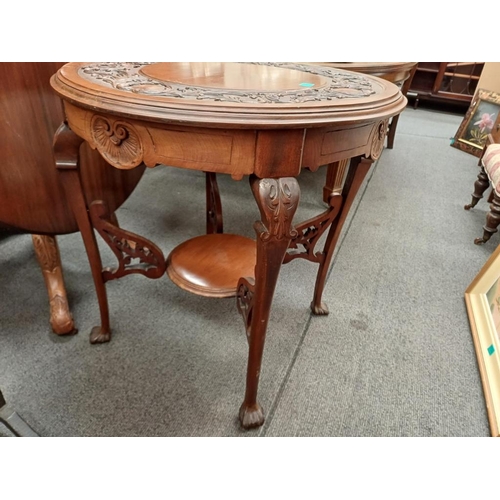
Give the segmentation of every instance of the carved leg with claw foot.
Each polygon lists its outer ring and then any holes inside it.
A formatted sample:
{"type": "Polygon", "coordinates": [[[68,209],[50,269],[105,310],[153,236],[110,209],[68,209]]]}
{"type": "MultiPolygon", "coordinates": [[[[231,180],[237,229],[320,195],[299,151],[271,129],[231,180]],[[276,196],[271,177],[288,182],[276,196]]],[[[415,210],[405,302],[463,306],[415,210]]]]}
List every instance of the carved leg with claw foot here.
{"type": "Polygon", "coordinates": [[[56,133],[54,151],[57,167],[60,173],[67,197],[77,221],[86,249],[98,298],[101,318],[101,325],[94,328],[90,334],[90,343],[101,343],[108,342],[111,338],[108,303],[105,282],[135,273],[142,274],[150,278],[158,278],[164,274],[166,268],[164,255],[160,249],[150,241],[135,234],[120,228],[115,214],[110,212],[105,202],[101,200],[93,201],[88,209],[86,204],[78,170],[78,154],[79,146],[82,141],[64,123],[56,133]],[[103,269],[101,259],[94,232],[94,228],[108,245],[118,259],[118,267],[114,269],[107,268],[103,269]]]}
{"type": "Polygon", "coordinates": [[[71,313],[69,309],[66,291],[63,278],[61,260],[56,238],[52,235],[37,235],[33,234],[32,239],[35,252],[38,261],[40,265],[49,296],[50,314],[50,323],[55,334],[62,335],[77,333],[71,313]]]}
{"type": "Polygon", "coordinates": [[[484,193],[490,184],[488,177],[483,167],[481,165],[480,171],[474,184],[474,192],[472,195],[472,199],[471,203],[464,206],[464,210],[469,210],[477,205],[478,201],[482,198],[484,193]]]}
{"type": "Polygon", "coordinates": [[[260,211],[262,220],[255,223],[254,227],[257,235],[257,258],[255,270],[255,280],[248,278],[241,278],[238,284],[237,301],[238,309],[243,316],[249,347],[245,398],[239,412],[240,424],[246,429],[257,427],[264,423],[264,414],[257,400],[257,393],[267,325],[275,288],[282,262],[291,239],[297,234],[292,225],[292,220],[300,198],[300,191],[296,178],[262,179],[251,175],[250,180],[252,191],[260,211]]]}
{"type": "MultiPolygon", "coordinates": [[[[372,165],[372,161],[365,158],[358,157],[351,159],[348,172],[342,189],[342,193],[338,202],[342,206],[338,208],[334,205],[332,206],[339,211],[337,216],[332,223],[327,237],[323,251],[323,257],[319,266],[311,308],[312,313],[316,315],[325,315],[329,313],[328,307],[322,300],[322,296],[327,275],[340,234],[355,197],[365,177],[372,165]]],[[[336,200],[338,196],[333,188],[330,197],[330,204],[336,200]]],[[[333,169],[336,167],[328,166],[333,169]]]]}
{"type": "Polygon", "coordinates": [[[54,154],[56,167],[59,171],[61,180],[69,203],[77,221],[85,247],[89,261],[98,299],[101,319],[101,325],[93,328],[90,337],[90,343],[101,343],[110,341],[111,334],[107,296],[102,273],[102,263],[94,232],[89,217],[80,178],[78,169],[79,149],[82,139],[72,132],[64,122],[56,133],[54,140],[54,154]]]}
{"type": "Polygon", "coordinates": [[[493,190],[493,200],[490,206],[490,210],[487,215],[486,224],[483,228],[484,230],[482,238],[478,238],[473,241],[477,245],[486,243],[490,239],[493,234],[497,232],[497,228],[500,223],[500,197],[493,190]]]}
{"type": "Polygon", "coordinates": [[[326,183],[323,190],[323,198],[329,207],[325,212],[302,223],[296,225],[297,234],[292,240],[284,260],[285,264],[296,258],[302,258],[319,264],[314,293],[310,307],[313,315],[327,315],[329,311],[327,305],[321,300],[327,274],[342,228],[358,190],[372,164],[371,160],[364,159],[358,157],[351,160],[342,160],[328,165],[326,183]],[[315,253],[315,248],[320,238],[329,229],[323,250],[315,253]]]}

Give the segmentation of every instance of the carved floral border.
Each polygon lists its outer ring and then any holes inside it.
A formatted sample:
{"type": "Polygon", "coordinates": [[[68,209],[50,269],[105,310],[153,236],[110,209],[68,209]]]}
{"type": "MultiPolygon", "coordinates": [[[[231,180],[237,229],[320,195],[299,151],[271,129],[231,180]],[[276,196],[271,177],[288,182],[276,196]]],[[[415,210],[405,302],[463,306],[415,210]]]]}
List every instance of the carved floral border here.
{"type": "Polygon", "coordinates": [[[328,80],[328,84],[317,88],[308,88],[278,92],[272,91],[252,92],[234,89],[226,89],[222,90],[215,88],[184,85],[179,83],[159,81],[144,75],[139,71],[150,63],[107,62],[109,63],[97,63],[84,66],[79,69],[79,75],[83,78],[119,90],[138,94],[158,96],[171,98],[205,100],[240,103],[268,103],[272,104],[283,103],[300,103],[318,101],[328,101],[342,99],[363,98],[376,93],[369,79],[362,75],[324,67],[292,63],[249,63],[290,69],[322,76],[328,80]]]}

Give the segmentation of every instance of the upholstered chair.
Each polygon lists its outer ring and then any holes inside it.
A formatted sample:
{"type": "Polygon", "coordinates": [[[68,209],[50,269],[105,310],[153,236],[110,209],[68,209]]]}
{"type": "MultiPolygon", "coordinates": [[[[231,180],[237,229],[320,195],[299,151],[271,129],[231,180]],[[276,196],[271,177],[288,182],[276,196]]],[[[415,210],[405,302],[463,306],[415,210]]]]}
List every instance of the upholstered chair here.
{"type": "Polygon", "coordinates": [[[492,190],[489,196],[490,208],[486,218],[486,223],[483,229],[483,236],[474,240],[474,244],[482,244],[486,242],[491,238],[492,234],[496,233],[500,224],[500,134],[497,130],[495,133],[489,135],[479,161],[479,165],[480,171],[474,185],[474,190],[471,203],[463,207],[468,210],[475,206],[482,197],[485,191],[491,186],[492,190]]]}

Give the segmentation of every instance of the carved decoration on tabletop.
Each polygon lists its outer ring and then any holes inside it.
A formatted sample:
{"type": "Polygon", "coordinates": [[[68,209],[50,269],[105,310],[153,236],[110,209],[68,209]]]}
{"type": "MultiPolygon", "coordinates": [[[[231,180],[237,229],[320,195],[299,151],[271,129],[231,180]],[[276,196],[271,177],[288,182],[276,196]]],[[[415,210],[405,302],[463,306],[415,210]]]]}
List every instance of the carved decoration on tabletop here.
{"type": "Polygon", "coordinates": [[[206,100],[241,103],[301,103],[315,101],[327,101],[351,98],[362,98],[376,94],[369,79],[360,74],[355,74],[325,67],[313,66],[291,63],[246,63],[271,66],[300,71],[325,77],[328,81],[326,85],[319,87],[279,91],[250,91],[231,89],[219,90],[215,88],[184,85],[180,83],[157,80],[141,74],[140,70],[150,63],[136,63],[111,62],[93,64],[79,68],[79,74],[84,78],[118,90],[132,92],[138,94],[161,96],[172,98],[206,100]]]}
{"type": "Polygon", "coordinates": [[[263,201],[259,206],[263,220],[256,222],[260,229],[257,232],[262,241],[266,241],[272,238],[279,240],[293,238],[297,236],[297,232],[291,224],[299,199],[295,184],[290,184],[287,178],[271,179],[269,178],[253,185],[253,189],[259,192],[255,194],[263,201]]]}
{"type": "Polygon", "coordinates": [[[377,160],[380,156],[382,152],[385,140],[388,130],[388,119],[383,121],[379,122],[373,134],[372,139],[371,150],[370,155],[370,159],[377,160]]]}
{"type": "Polygon", "coordinates": [[[103,157],[114,166],[118,168],[132,168],[137,166],[143,162],[143,147],[138,133],[132,125],[122,120],[112,120],[99,115],[93,115],[91,123],[91,136],[95,145],[103,157]]]}
{"type": "Polygon", "coordinates": [[[118,260],[118,267],[115,269],[104,268],[102,272],[103,280],[108,281],[119,278],[125,275],[137,273],[141,274],[149,278],[159,278],[164,274],[166,267],[165,258],[160,248],[150,241],[133,233],[120,228],[113,224],[107,207],[103,201],[98,200],[91,203],[90,208],[90,216],[94,227],[105,241],[116,256],[118,260]]]}

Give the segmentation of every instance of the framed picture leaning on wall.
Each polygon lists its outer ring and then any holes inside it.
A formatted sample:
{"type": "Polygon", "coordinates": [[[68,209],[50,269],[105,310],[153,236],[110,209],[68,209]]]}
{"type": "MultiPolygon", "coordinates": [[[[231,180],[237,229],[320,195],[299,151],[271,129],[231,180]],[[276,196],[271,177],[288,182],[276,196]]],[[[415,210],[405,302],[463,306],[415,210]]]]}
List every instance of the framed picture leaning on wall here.
{"type": "Polygon", "coordinates": [[[465,292],[465,300],[469,319],[483,387],[491,433],[495,437],[500,437],[500,290],[500,244],[487,261],[465,292]]]}
{"type": "Polygon", "coordinates": [[[478,157],[481,156],[487,136],[500,124],[500,93],[490,91],[483,89],[478,89],[464,118],[456,134],[451,143],[452,146],[478,157]]]}

